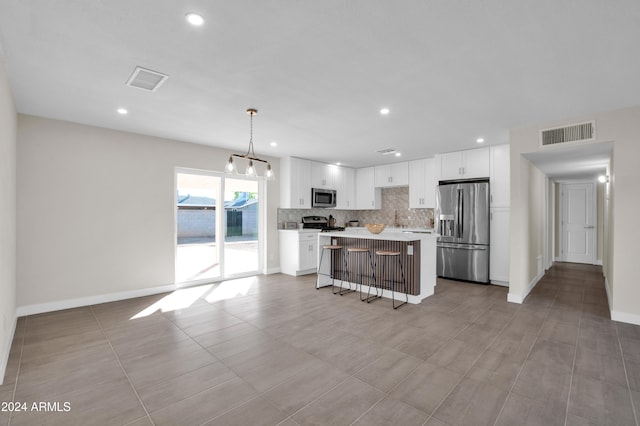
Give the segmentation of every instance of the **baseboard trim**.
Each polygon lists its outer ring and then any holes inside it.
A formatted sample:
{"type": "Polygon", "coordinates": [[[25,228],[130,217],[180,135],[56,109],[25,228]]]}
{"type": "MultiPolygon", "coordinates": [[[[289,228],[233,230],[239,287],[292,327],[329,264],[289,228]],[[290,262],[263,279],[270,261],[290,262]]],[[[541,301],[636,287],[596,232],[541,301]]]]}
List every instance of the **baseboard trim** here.
{"type": "Polygon", "coordinates": [[[507,296],[507,302],[522,304],[528,295],[533,289],[544,275],[544,272],[540,272],[537,276],[532,279],[525,290],[524,294],[516,294],[509,292],[507,296]]]}
{"type": "Polygon", "coordinates": [[[603,260],[601,259],[597,259],[594,264],[594,265],[603,266],[603,260]]]}
{"type": "Polygon", "coordinates": [[[161,286],[129,291],[72,299],[62,300],[48,303],[20,306],[17,310],[17,317],[37,314],[98,304],[151,295],[173,291],[179,288],[174,284],[161,286]]]}
{"type": "Polygon", "coordinates": [[[281,271],[279,267],[274,267],[276,268],[269,268],[265,270],[265,275],[268,275],[280,273],[281,271]]]}
{"type": "Polygon", "coordinates": [[[508,293],[507,296],[507,301],[513,303],[522,304],[524,300],[521,296],[513,293],[508,293]]]}
{"type": "Polygon", "coordinates": [[[611,320],[627,323],[636,325],[640,325],[640,315],[614,311],[612,309],[611,314],[611,320]]]}
{"type": "Polygon", "coordinates": [[[8,340],[5,342],[4,347],[5,351],[4,352],[3,357],[0,363],[0,385],[4,384],[4,378],[6,373],[6,369],[8,364],[12,343],[15,335],[15,331],[17,326],[17,317],[18,319],[17,313],[14,315],[13,324],[10,332],[8,336],[8,340]]]}
{"type": "Polygon", "coordinates": [[[612,301],[609,283],[607,278],[605,275],[605,289],[608,301],[608,305],[610,310],[611,315],[613,318],[612,301]]]}

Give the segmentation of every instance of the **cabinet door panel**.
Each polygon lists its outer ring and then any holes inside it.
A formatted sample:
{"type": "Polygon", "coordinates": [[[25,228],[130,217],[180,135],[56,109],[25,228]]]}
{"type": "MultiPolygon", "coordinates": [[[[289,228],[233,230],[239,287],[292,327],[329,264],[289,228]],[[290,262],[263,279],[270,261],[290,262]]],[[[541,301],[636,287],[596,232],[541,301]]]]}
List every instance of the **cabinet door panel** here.
{"type": "Polygon", "coordinates": [[[509,278],[509,232],[510,208],[493,208],[489,210],[491,215],[490,228],[490,280],[508,284],[509,278]]]}
{"type": "Polygon", "coordinates": [[[510,154],[509,145],[491,146],[491,172],[490,176],[491,182],[491,207],[509,207],[510,203],[510,154]]]}
{"type": "Polygon", "coordinates": [[[439,180],[447,180],[458,179],[462,178],[463,156],[462,152],[454,152],[450,153],[441,154],[436,157],[439,161],[439,180]]]}
{"type": "Polygon", "coordinates": [[[464,164],[463,168],[464,172],[464,178],[488,178],[490,174],[490,150],[487,146],[487,148],[476,149],[464,151],[464,164]]]}

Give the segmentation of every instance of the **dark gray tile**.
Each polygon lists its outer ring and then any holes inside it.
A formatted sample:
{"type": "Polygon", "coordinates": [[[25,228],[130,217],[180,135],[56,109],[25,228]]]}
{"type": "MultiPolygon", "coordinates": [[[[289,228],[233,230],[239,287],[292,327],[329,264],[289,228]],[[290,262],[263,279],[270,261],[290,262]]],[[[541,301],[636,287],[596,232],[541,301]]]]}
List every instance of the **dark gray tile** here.
{"type": "Polygon", "coordinates": [[[464,342],[456,339],[453,339],[444,345],[435,353],[426,360],[430,363],[437,365],[462,374],[466,373],[472,366],[475,361],[480,357],[486,348],[489,342],[479,344],[475,343],[464,342]]]}
{"type": "Polygon", "coordinates": [[[485,382],[482,382],[468,378],[464,378],[454,389],[432,415],[450,425],[463,425],[467,424],[480,425],[493,425],[508,395],[508,391],[491,385],[485,382]]]}
{"type": "Polygon", "coordinates": [[[59,411],[51,412],[35,410],[30,410],[26,412],[14,413],[11,420],[11,425],[26,425],[83,424],[125,424],[140,418],[146,414],[129,383],[125,378],[103,382],[92,386],[86,386],[80,389],[60,395],[56,397],[44,396],[34,401],[53,402],[59,402],[59,411]],[[65,411],[65,402],[69,402],[68,411],[65,411]]]}
{"type": "Polygon", "coordinates": [[[287,417],[285,413],[279,410],[272,405],[264,398],[259,397],[251,400],[238,407],[233,409],[218,417],[204,424],[207,425],[234,426],[244,426],[248,425],[257,426],[266,426],[275,425],[279,423],[287,417]]]}
{"type": "Polygon", "coordinates": [[[384,397],[384,393],[354,378],[350,378],[299,411],[292,418],[295,422],[302,426],[309,425],[350,424],[356,420],[377,402],[384,397]]]}
{"type": "Polygon", "coordinates": [[[529,356],[529,360],[544,364],[558,367],[570,372],[573,366],[575,351],[575,345],[553,341],[538,339],[535,344],[529,356]]]}
{"type": "Polygon", "coordinates": [[[356,421],[352,425],[369,426],[385,426],[389,425],[416,426],[423,425],[429,416],[425,413],[400,401],[387,398],[379,402],[356,421]]]}
{"type": "Polygon", "coordinates": [[[303,407],[344,381],[350,376],[329,364],[320,361],[310,367],[300,371],[282,383],[272,388],[262,395],[267,398],[278,408],[289,414],[293,414],[303,407]]]}
{"type": "Polygon", "coordinates": [[[566,403],[570,389],[571,377],[571,371],[563,367],[559,367],[552,364],[545,364],[538,362],[529,360],[527,361],[514,386],[512,392],[516,393],[522,396],[542,401],[562,402],[566,403]]]}
{"type": "Polygon", "coordinates": [[[590,420],[600,424],[618,424],[623,425],[635,423],[635,418],[628,388],[610,383],[589,378],[578,374],[574,374],[571,394],[568,411],[570,414],[590,420]]]}
{"type": "Polygon", "coordinates": [[[232,409],[257,396],[257,392],[246,383],[240,379],[233,379],[218,386],[199,393],[173,404],[168,405],[156,411],[150,413],[155,424],[159,426],[164,425],[172,425],[201,424],[214,418],[232,409]]]}
{"type": "Polygon", "coordinates": [[[402,401],[428,414],[431,414],[459,381],[462,375],[453,371],[425,362],[418,367],[415,371],[394,389],[389,394],[390,398],[402,401]]]}
{"type": "Polygon", "coordinates": [[[540,331],[539,337],[544,340],[555,341],[576,346],[579,328],[577,324],[571,324],[559,321],[547,320],[540,331]]]}
{"type": "Polygon", "coordinates": [[[566,410],[566,401],[543,401],[526,397],[514,393],[510,393],[504,406],[500,414],[495,423],[496,426],[511,426],[516,425],[529,426],[554,425],[561,426],[565,424],[566,410]]]}
{"type": "Polygon", "coordinates": [[[355,377],[385,392],[390,390],[399,383],[417,367],[423,361],[396,351],[389,351],[376,361],[370,364],[355,374],[355,377]]]}
{"type": "MultiPolygon", "coordinates": [[[[604,381],[622,386],[627,386],[627,380],[621,355],[613,356],[608,356],[582,347],[578,347],[575,364],[575,373],[594,379],[604,381]]],[[[633,369],[629,369],[629,373],[633,373],[633,369]]]]}
{"type": "Polygon", "coordinates": [[[487,350],[471,369],[467,374],[469,378],[492,385],[503,390],[508,391],[511,389],[518,375],[524,364],[524,360],[514,355],[501,353],[493,350],[487,350]]]}
{"type": "Polygon", "coordinates": [[[625,360],[629,360],[640,364],[640,340],[627,338],[622,336],[620,339],[620,344],[622,348],[622,352],[625,360]]]}
{"type": "Polygon", "coordinates": [[[237,377],[233,371],[219,362],[215,362],[187,373],[176,377],[172,377],[147,386],[137,388],[138,393],[148,411],[156,411],[168,405],[172,404],[237,377]]]}

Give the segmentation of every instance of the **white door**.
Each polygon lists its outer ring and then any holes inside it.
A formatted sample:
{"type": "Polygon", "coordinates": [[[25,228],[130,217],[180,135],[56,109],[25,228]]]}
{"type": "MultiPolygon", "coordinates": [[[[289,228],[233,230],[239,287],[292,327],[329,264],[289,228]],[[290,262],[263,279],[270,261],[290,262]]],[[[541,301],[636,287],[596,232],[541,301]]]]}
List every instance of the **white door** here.
{"type": "Polygon", "coordinates": [[[594,259],[595,217],[594,213],[595,209],[594,200],[594,183],[580,183],[578,184],[563,184],[561,189],[562,205],[562,219],[561,228],[562,236],[561,240],[562,260],[568,262],[585,263],[594,264],[594,259]]]}

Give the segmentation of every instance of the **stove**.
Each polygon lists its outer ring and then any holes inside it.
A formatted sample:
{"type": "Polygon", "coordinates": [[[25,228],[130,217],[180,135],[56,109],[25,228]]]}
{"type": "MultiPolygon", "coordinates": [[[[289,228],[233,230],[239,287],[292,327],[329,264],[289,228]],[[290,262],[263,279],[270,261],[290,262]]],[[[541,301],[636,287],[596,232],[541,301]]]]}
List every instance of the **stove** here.
{"type": "Polygon", "coordinates": [[[346,229],[343,227],[329,226],[329,218],[322,216],[302,216],[303,229],[318,229],[324,232],[344,231],[346,229]]]}

